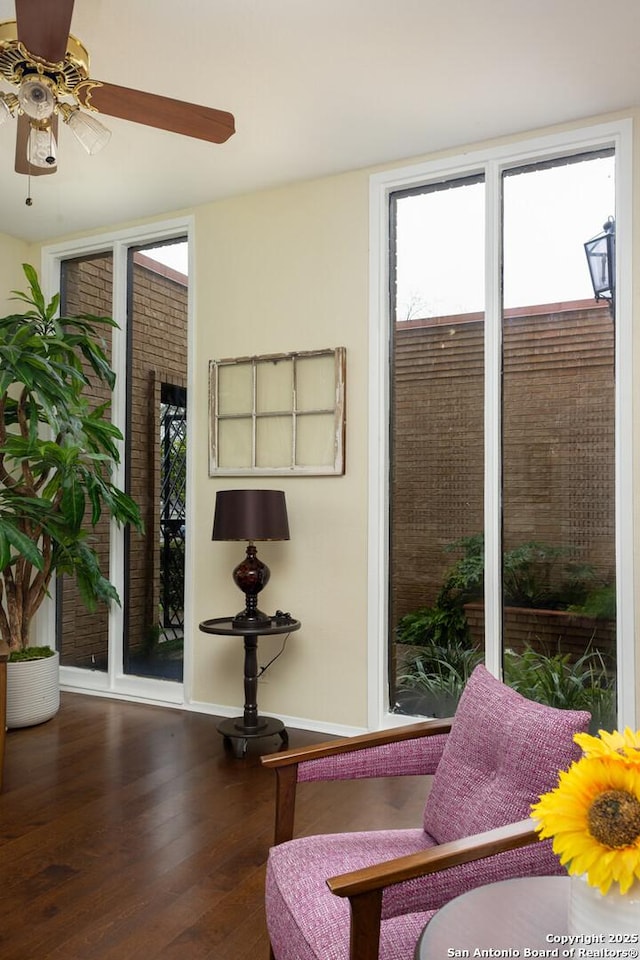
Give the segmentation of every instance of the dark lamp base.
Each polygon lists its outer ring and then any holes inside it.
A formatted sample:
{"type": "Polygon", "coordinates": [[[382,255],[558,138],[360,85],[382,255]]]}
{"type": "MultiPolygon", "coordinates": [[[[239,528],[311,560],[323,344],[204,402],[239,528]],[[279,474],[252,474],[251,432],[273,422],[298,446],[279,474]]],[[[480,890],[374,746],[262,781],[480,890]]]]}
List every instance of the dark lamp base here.
{"type": "Polygon", "coordinates": [[[263,624],[270,623],[271,617],[258,609],[246,609],[239,613],[233,618],[232,623],[233,627],[252,626],[259,624],[263,624]]]}
{"type": "Polygon", "coordinates": [[[234,627],[249,626],[271,622],[270,617],[257,609],[257,596],[270,579],[270,571],[266,564],[258,559],[255,545],[251,542],[246,549],[246,556],[233,572],[234,583],[245,593],[245,609],[234,617],[232,622],[234,627]]]}

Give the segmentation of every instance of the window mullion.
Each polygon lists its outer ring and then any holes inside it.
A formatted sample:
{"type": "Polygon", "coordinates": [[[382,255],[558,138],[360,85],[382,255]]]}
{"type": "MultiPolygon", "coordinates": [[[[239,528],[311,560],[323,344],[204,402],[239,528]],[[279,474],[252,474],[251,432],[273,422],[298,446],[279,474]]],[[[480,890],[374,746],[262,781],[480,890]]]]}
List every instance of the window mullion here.
{"type": "MultiPolygon", "coordinates": [[[[113,244],[113,318],[118,325],[112,332],[112,366],[116,374],[116,383],[112,396],[112,421],[126,438],[127,432],[127,399],[129,368],[127,353],[128,331],[128,309],[130,276],[128,244],[122,242],[113,244]]],[[[124,613],[126,555],[125,530],[112,520],[111,524],[109,566],[110,578],[123,602],[111,606],[108,624],[108,662],[109,686],[112,690],[116,685],[116,678],[123,673],[124,667],[123,639],[125,630],[124,613]]],[[[116,468],[114,480],[122,489],[126,489],[127,464],[126,445],[122,445],[120,464],[116,468]]]]}
{"type": "Polygon", "coordinates": [[[502,676],[502,605],[501,588],[502,524],[502,248],[502,221],[501,176],[499,165],[493,161],[486,165],[485,196],[485,409],[484,422],[485,448],[484,485],[485,537],[485,653],[487,669],[496,676],[502,676]]]}
{"type": "Polygon", "coordinates": [[[618,722],[620,727],[638,727],[637,689],[638,685],[636,606],[635,532],[634,527],[634,461],[638,457],[630,440],[633,436],[633,370],[634,364],[632,290],[633,266],[632,237],[632,208],[629,200],[633,186],[632,137],[630,125],[626,123],[618,134],[616,145],[616,318],[616,541],[618,722]]]}

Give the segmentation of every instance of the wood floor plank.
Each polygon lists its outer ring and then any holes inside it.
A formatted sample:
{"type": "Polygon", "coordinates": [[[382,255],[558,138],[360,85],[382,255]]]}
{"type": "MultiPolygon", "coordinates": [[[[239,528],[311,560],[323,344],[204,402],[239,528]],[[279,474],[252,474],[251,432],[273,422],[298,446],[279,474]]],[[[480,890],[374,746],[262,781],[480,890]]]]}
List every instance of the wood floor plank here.
{"type": "MultiPolygon", "coordinates": [[[[265,861],[273,834],[275,775],[260,765],[260,754],[278,748],[279,738],[250,743],[245,759],[236,759],[217,732],[217,718],[183,711],[64,693],[60,713],[45,725],[8,733],[4,789],[0,799],[0,960],[268,960],[268,944],[263,907],[265,861]]],[[[420,824],[426,788],[419,778],[403,780],[300,785],[297,834],[420,824]]],[[[290,729],[290,746],[300,746],[326,739],[324,735],[290,729]]]]}

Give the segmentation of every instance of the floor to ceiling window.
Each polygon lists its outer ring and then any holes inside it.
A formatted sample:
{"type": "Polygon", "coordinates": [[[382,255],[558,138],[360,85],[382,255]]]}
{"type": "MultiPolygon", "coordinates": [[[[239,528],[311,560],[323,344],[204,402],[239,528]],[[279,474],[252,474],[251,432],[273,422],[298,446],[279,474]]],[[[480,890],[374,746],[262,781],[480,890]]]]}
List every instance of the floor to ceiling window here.
{"type": "Polygon", "coordinates": [[[180,242],[168,246],[132,248],[129,253],[129,318],[127,339],[129,364],[127,434],[127,488],[144,510],[146,530],[144,537],[131,532],[127,540],[124,669],[127,674],[176,680],[183,679],[184,601],[184,570],[186,527],[187,294],[187,275],[166,264],[180,263],[186,256],[186,243],[180,242]]]}
{"type": "Polygon", "coordinates": [[[431,683],[440,687],[440,702],[429,704],[438,714],[449,715],[459,690],[458,676],[467,676],[457,657],[469,657],[465,617],[445,583],[456,545],[483,530],[484,260],[485,185],[483,176],[454,179],[393,194],[390,201],[392,322],[390,466],[390,570],[389,621],[396,634],[390,645],[390,675],[394,701],[399,712],[423,713],[426,686],[431,683]]]}
{"type": "Polygon", "coordinates": [[[503,668],[505,679],[534,699],[565,707],[586,707],[592,711],[595,729],[612,729],[616,722],[615,430],[615,321],[608,303],[594,300],[582,241],[597,233],[615,209],[615,155],[609,151],[542,165],[528,164],[503,174],[503,374],[502,378],[503,668]],[[537,250],[545,250],[540,269],[531,269],[537,250]]]}
{"type": "MultiPolygon", "coordinates": [[[[628,541],[616,522],[626,466],[616,459],[616,441],[627,422],[620,398],[628,367],[616,357],[616,321],[610,303],[594,299],[583,245],[621,205],[616,174],[621,165],[619,140],[613,134],[608,143],[543,149],[524,163],[521,152],[480,160],[473,170],[467,156],[445,176],[434,164],[395,180],[390,173],[377,193],[381,228],[388,226],[389,333],[388,566],[378,572],[388,580],[388,599],[379,616],[380,633],[387,632],[387,692],[392,713],[449,716],[473,667],[482,661],[526,696],[557,706],[589,708],[596,728],[617,722],[623,661],[633,664],[632,635],[620,636],[620,614],[631,617],[632,599],[619,580],[628,541]]],[[[629,331],[620,317],[617,333],[623,342],[629,331]]]]}
{"type": "MultiPolygon", "coordinates": [[[[177,687],[183,680],[185,604],[185,555],[186,533],[188,244],[184,236],[135,244],[133,238],[116,242],[109,249],[54,256],[51,267],[52,283],[58,270],[62,304],[66,312],[114,316],[119,325],[107,342],[107,351],[117,377],[112,403],[112,418],[125,436],[119,482],[137,501],[145,523],[145,534],[114,528],[105,516],[95,532],[103,569],[117,588],[122,603],[90,614],[85,611],[73,582],[61,577],[56,588],[57,635],[65,683],[80,688],[103,689],[173,701],[183,698],[177,687]]],[[[96,405],[108,398],[96,395],[96,405]]]]}

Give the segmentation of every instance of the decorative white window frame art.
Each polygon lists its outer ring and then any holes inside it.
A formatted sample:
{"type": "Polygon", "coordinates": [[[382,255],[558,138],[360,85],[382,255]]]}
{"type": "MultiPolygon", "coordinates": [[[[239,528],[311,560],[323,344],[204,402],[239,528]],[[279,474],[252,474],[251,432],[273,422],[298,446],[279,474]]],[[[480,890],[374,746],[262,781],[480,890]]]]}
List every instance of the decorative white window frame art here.
{"type": "Polygon", "coordinates": [[[278,475],[343,475],[345,470],[345,405],[346,347],[216,360],[209,361],[209,476],[278,475]]]}

